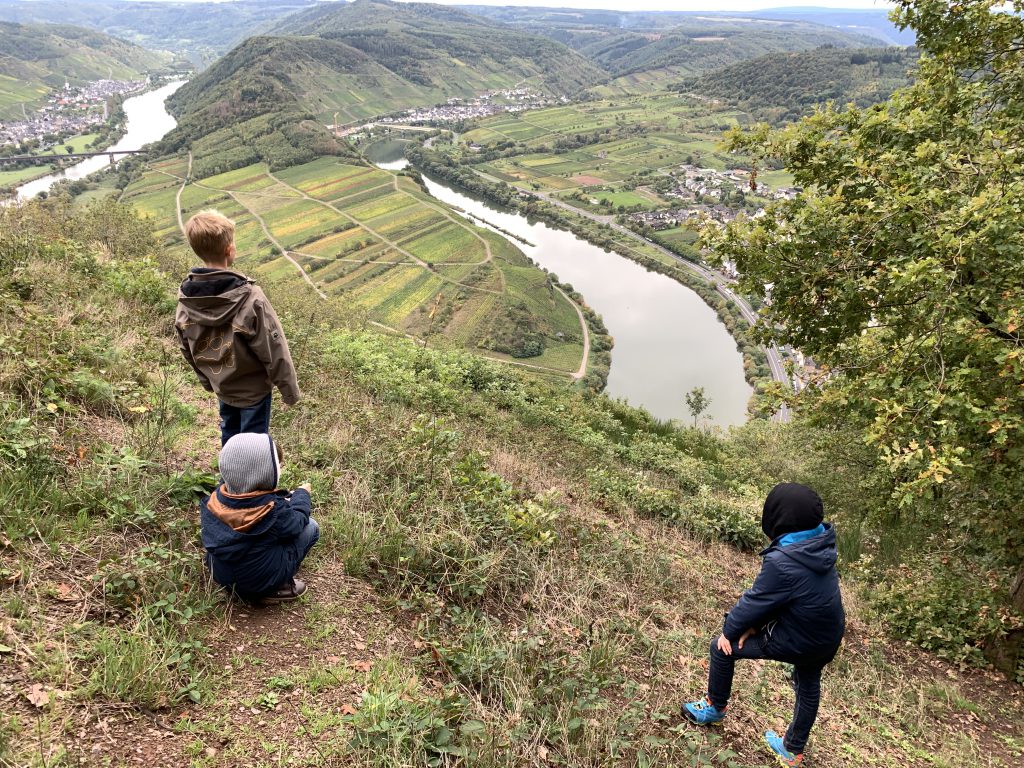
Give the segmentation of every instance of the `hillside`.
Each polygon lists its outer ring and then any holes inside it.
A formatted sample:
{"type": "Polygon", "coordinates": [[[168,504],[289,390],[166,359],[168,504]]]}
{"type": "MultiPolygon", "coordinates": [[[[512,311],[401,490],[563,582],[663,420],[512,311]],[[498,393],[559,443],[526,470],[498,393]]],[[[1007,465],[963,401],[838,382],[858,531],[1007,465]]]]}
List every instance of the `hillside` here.
{"type": "Polygon", "coordinates": [[[827,45],[850,47],[878,44],[876,40],[851,31],[809,22],[796,17],[779,20],[678,12],[644,12],[574,11],[550,8],[468,6],[473,12],[564,43],[615,76],[668,68],[680,73],[701,73],[773,52],[802,50],[827,45]]]}
{"type": "Polygon", "coordinates": [[[189,57],[198,65],[209,64],[233,46],[266,25],[271,24],[286,15],[313,5],[316,0],[234,0],[230,2],[150,2],[135,0],[0,0],[0,20],[24,23],[35,22],[73,24],[105,32],[133,42],[148,49],[169,51],[189,57]]]}
{"type": "MultiPolygon", "coordinates": [[[[604,76],[597,68],[559,44],[510,29],[440,6],[362,0],[349,4],[325,4],[294,17],[277,29],[278,35],[249,38],[177,92],[169,104],[181,124],[169,139],[177,149],[187,142],[260,115],[274,114],[278,123],[304,115],[324,123],[350,123],[410,107],[443,102],[452,97],[471,97],[483,91],[525,85],[554,94],[574,93],[604,76]]],[[[261,157],[280,167],[274,157],[261,157]]]]}
{"type": "Polygon", "coordinates": [[[342,42],[362,51],[407,81],[432,89],[451,90],[451,95],[472,95],[482,89],[510,87],[522,83],[558,95],[572,95],[603,77],[603,73],[592,64],[562,45],[535,34],[529,34],[450,7],[423,3],[396,3],[389,0],[357,0],[343,4],[325,4],[287,18],[274,29],[277,34],[312,35],[342,42]]]}
{"type": "MultiPolygon", "coordinates": [[[[197,549],[196,497],[215,484],[216,412],[167,335],[175,284],[189,264],[155,242],[147,226],[117,205],[76,212],[59,199],[0,211],[0,332],[8,339],[0,375],[0,659],[0,763],[15,765],[77,764],[387,766],[693,766],[754,768],[768,764],[758,734],[784,724],[793,705],[785,666],[770,662],[739,665],[729,719],[718,729],[700,730],[679,721],[678,702],[703,692],[707,646],[732,601],[757,571],[757,505],[779,476],[819,484],[831,517],[841,512],[847,489],[831,468],[817,468],[798,432],[757,421],[726,436],[664,425],[621,403],[533,380],[475,357],[430,349],[373,332],[340,305],[311,310],[311,295],[261,279],[287,330],[305,397],[295,408],[274,411],[274,432],[285,453],[284,485],[310,480],[323,537],[301,573],[311,587],[301,602],[264,609],[228,602],[211,586],[197,549]]],[[[837,768],[973,765],[1013,768],[1024,750],[1021,689],[984,672],[946,664],[887,635],[844,554],[844,591],[850,626],[840,655],[828,669],[808,761],[837,768]]]]}
{"type": "Polygon", "coordinates": [[[160,68],[169,62],[170,57],[144,50],[138,46],[105,34],[74,26],[0,23],[0,119],[23,119],[23,109],[30,111],[41,106],[52,89],[59,89],[66,82],[77,85],[100,79],[135,79],[148,70],[160,68]]]}
{"type": "Polygon", "coordinates": [[[893,91],[910,83],[910,70],[915,66],[917,51],[905,48],[843,49],[826,47],[795,53],[776,53],[686,79],[672,86],[673,90],[719,99],[739,108],[759,119],[773,123],[793,122],[815,106],[831,101],[841,104],[852,102],[862,107],[886,100],[893,91]]]}

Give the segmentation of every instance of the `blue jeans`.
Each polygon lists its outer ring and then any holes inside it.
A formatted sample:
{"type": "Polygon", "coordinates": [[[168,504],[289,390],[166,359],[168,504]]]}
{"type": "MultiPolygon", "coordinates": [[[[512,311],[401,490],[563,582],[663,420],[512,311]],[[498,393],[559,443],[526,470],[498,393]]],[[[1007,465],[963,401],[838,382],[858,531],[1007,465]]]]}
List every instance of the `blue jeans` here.
{"type": "Polygon", "coordinates": [[[319,539],[320,535],[320,529],[318,524],[311,516],[306,526],[295,540],[293,557],[295,558],[293,576],[309,552],[319,539]]]}
{"type": "MultiPolygon", "coordinates": [[[[820,682],[822,670],[828,660],[809,658],[805,662],[795,663],[793,673],[793,683],[796,693],[796,699],[793,719],[784,737],[784,746],[793,753],[803,753],[816,717],[820,700],[820,682]]],[[[708,689],[708,696],[713,706],[721,710],[727,705],[731,692],[736,659],[774,659],[764,647],[767,636],[759,633],[747,638],[742,649],[734,642],[732,656],[727,656],[717,648],[717,636],[711,643],[708,689]]]]}
{"type": "Polygon", "coordinates": [[[241,408],[219,401],[219,409],[222,447],[233,435],[245,432],[262,433],[269,433],[270,415],[272,395],[268,394],[263,400],[253,406],[241,408]]]}

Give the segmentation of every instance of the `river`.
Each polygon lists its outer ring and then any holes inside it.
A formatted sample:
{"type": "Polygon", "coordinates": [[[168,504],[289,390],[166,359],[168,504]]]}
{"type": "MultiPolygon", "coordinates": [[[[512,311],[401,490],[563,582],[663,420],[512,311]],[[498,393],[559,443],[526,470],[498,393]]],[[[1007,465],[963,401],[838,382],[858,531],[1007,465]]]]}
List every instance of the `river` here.
{"type": "MultiPolygon", "coordinates": [[[[743,360],[735,342],[716,314],[695,292],[664,275],[650,271],[617,253],[606,251],[570,233],[459,191],[435,178],[424,177],[431,195],[527,240],[532,246],[514,241],[534,261],[573,286],[602,317],[614,342],[606,393],[647,409],[660,419],[691,419],[683,398],[693,387],[703,387],[711,402],[706,415],[712,423],[725,427],[746,421],[746,405],[752,391],[743,376],[743,360]]],[[[380,167],[395,171],[405,166],[402,141],[389,141],[372,145],[367,156],[380,167]]]]}
{"type": "MultiPolygon", "coordinates": [[[[164,101],[182,85],[185,81],[175,81],[159,88],[125,100],[123,107],[126,117],[126,133],[119,141],[107,149],[115,151],[135,150],[160,139],[176,126],[176,121],[164,108],[164,101]]],[[[64,170],[31,181],[17,188],[17,198],[23,200],[33,198],[41,192],[49,190],[56,182],[64,179],[79,180],[110,165],[109,157],[104,155],[86,159],[64,170]]]]}

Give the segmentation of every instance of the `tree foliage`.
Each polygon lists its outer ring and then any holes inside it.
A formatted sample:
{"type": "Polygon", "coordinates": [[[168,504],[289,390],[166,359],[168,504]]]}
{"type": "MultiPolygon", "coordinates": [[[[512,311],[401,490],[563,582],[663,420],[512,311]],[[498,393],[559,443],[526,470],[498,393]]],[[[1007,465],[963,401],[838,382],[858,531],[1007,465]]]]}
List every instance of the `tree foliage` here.
{"type": "MultiPolygon", "coordinates": [[[[1019,172],[1024,137],[1024,2],[901,0],[893,15],[899,24],[915,29],[922,54],[914,83],[873,108],[824,109],[780,132],[764,126],[730,136],[731,148],[783,161],[806,192],[798,199],[778,205],[769,216],[705,236],[720,258],[735,261],[748,291],[762,292],[771,285],[761,324],[762,337],[799,348],[823,366],[823,382],[801,398],[807,411],[820,422],[846,428],[872,446],[894,496],[889,518],[920,532],[923,545],[960,546],[991,566],[1018,567],[1024,554],[1024,423],[1024,351],[1021,346],[1024,276],[1022,265],[1024,185],[1019,172]]],[[[1013,602],[1024,603],[1024,589],[1013,602]]]]}

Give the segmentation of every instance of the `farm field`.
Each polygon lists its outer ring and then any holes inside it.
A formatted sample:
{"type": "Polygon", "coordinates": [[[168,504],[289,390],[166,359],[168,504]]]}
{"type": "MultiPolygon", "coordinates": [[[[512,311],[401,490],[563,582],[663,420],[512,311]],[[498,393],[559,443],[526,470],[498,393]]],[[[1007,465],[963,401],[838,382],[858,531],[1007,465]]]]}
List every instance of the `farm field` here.
{"type": "MultiPolygon", "coordinates": [[[[607,199],[612,209],[648,210],[673,204],[673,200],[661,196],[646,186],[685,163],[724,171],[741,159],[724,152],[720,145],[723,131],[750,123],[748,116],[739,110],[708,104],[694,97],[672,92],[642,93],[655,84],[638,75],[612,86],[607,99],[484,118],[459,139],[484,157],[472,167],[494,179],[556,194],[571,205],[595,211],[588,199],[607,199]],[[586,196],[584,200],[566,199],[576,191],[586,196]],[[509,142],[517,143],[510,154],[509,142]]],[[[764,182],[776,187],[790,181],[784,173],[765,173],[764,182]]]]}
{"type": "Polygon", "coordinates": [[[179,157],[156,164],[126,189],[122,199],[153,220],[158,233],[170,247],[186,249],[174,207],[180,202],[182,220],[211,207],[235,219],[239,269],[273,290],[308,291],[311,297],[345,307],[355,318],[383,329],[475,351],[491,358],[529,365],[540,374],[574,378],[583,355],[583,334],[574,305],[551,286],[548,276],[507,240],[462,218],[423,191],[414,178],[329,157],[271,173],[263,163],[200,178],[187,178],[188,157],[179,157]],[[517,341],[525,333],[543,343],[526,347],[517,341]]]}

